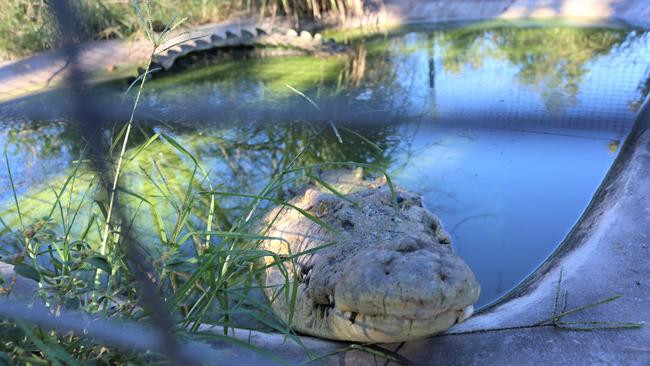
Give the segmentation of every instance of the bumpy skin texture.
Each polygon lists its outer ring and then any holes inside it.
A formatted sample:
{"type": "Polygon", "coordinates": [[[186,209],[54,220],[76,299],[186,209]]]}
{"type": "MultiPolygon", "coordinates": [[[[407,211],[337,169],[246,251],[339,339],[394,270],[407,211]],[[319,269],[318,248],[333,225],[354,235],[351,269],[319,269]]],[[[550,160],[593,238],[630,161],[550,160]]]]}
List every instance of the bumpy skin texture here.
{"type": "Polygon", "coordinates": [[[292,208],[278,207],[266,216],[266,235],[286,240],[265,240],[263,247],[285,257],[331,243],[311,254],[301,255],[293,260],[284,260],[278,265],[272,257],[266,257],[265,292],[277,314],[288,322],[291,291],[279,266],[283,266],[289,275],[298,277],[295,309],[291,325],[296,331],[319,337],[339,340],[380,343],[406,341],[439,333],[470,316],[480,291],[480,287],[474,275],[465,263],[453,253],[448,235],[443,229],[438,218],[422,206],[421,196],[396,188],[399,210],[393,206],[391,192],[385,181],[367,181],[350,172],[334,171],[324,179],[357,205],[344,200],[323,187],[310,186],[289,203],[307,211],[332,226],[337,232],[328,231],[292,208]]]}

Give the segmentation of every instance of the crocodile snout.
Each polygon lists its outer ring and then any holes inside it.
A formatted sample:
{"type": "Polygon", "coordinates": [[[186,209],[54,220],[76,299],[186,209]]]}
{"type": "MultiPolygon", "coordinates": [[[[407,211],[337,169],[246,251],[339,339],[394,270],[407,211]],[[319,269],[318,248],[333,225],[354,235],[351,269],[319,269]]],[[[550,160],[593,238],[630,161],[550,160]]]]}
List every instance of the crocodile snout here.
{"type": "Polygon", "coordinates": [[[385,249],[361,252],[349,259],[334,290],[335,306],[341,311],[371,315],[392,316],[415,320],[431,318],[450,310],[459,311],[474,303],[479,296],[479,285],[474,275],[465,263],[448,250],[433,250],[432,245],[412,240],[396,246],[397,251],[385,249]]]}

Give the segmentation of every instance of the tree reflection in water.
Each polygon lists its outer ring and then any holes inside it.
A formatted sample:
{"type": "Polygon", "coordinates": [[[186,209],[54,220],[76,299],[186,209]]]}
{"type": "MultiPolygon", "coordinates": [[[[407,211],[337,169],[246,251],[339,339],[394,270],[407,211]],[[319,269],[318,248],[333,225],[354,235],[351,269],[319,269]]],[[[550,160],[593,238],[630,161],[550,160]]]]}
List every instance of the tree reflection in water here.
{"type": "MultiPolygon", "coordinates": [[[[469,225],[490,226],[486,222],[523,208],[507,197],[498,202],[499,185],[494,187],[495,195],[486,199],[478,194],[487,190],[474,187],[479,178],[445,168],[445,162],[459,170],[490,165],[485,152],[499,144],[508,152],[510,140],[532,131],[545,137],[528,140],[540,150],[513,150],[515,155],[501,157],[498,151],[489,150],[504,161],[522,156],[546,156],[544,162],[556,162],[544,144],[567,144],[567,138],[587,139],[585,150],[600,144],[609,154],[588,159],[599,159],[598,168],[607,167],[634,117],[632,109],[647,92],[648,41],[645,33],[623,30],[584,29],[563,27],[521,28],[498,25],[482,28],[474,26],[449,30],[399,31],[390,36],[349,37],[352,53],[329,58],[297,57],[250,59],[189,67],[147,82],[130,151],[134,152],[154,134],[168,133],[207,170],[212,189],[190,158],[160,138],[152,142],[127,167],[121,185],[134,194],[122,196],[133,218],[132,231],[154,238],[155,213],[173,225],[183,218],[187,197],[192,197],[187,229],[175,236],[182,239],[192,227],[200,227],[208,218],[209,197],[198,192],[209,190],[255,194],[297,156],[299,166],[340,161],[366,162],[397,173],[397,178],[430,195],[425,197],[437,209],[451,211],[446,223],[457,230],[459,249],[480,252],[462,241],[472,236],[461,231],[469,225]],[[467,198],[505,208],[492,217],[473,209],[485,207],[467,198]],[[472,129],[478,125],[505,132],[491,135],[472,129]],[[463,156],[484,161],[462,161],[463,156]],[[595,73],[607,67],[611,74],[595,73]],[[592,109],[605,104],[609,110],[592,109]],[[339,142],[332,124],[343,139],[339,142]]],[[[23,101],[23,106],[46,105],[40,118],[21,118],[18,106],[0,106],[0,141],[6,147],[25,213],[37,221],[57,198],[50,187],[61,187],[85,144],[67,122],[46,116],[64,105],[65,95],[51,94],[23,101]]],[[[219,197],[215,228],[226,231],[248,202],[245,198],[219,197]]],[[[0,172],[0,216],[9,228],[16,226],[16,220],[6,172],[0,172]]],[[[82,164],[77,174],[74,193],[64,199],[78,203],[86,185],[94,180],[82,164]]],[[[114,120],[124,120],[114,93],[125,86],[118,83],[102,86],[108,93],[104,104],[115,111],[114,120]]],[[[491,274],[501,281],[494,287],[500,291],[519,278],[494,263],[491,274]]],[[[305,179],[295,175],[274,194],[283,199],[305,179]]],[[[486,247],[515,239],[506,236],[485,243],[486,247]]],[[[106,199],[97,188],[89,193],[98,203],[106,199]]],[[[165,248],[152,246],[153,257],[164,256],[165,248]]],[[[598,186],[597,175],[583,186],[598,186]]],[[[502,164],[484,173],[496,176],[502,164]]],[[[562,232],[564,223],[546,231],[562,232]]],[[[112,124],[107,124],[106,134],[115,133],[112,124]]],[[[89,224],[80,219],[77,231],[89,224]]],[[[512,216],[523,217],[528,213],[516,211],[512,216]]]]}

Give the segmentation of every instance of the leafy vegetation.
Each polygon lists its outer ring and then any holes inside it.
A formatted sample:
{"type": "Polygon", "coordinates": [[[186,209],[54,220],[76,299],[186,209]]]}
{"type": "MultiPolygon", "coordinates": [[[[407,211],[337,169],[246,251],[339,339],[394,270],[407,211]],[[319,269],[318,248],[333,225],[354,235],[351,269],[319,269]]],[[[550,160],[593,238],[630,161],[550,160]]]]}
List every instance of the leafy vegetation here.
{"type": "MultiPolygon", "coordinates": [[[[12,206],[0,212],[1,261],[14,264],[17,276],[3,281],[2,294],[12,294],[17,277],[36,282],[40,301],[50,314],[76,311],[114,320],[128,319],[141,324],[151,324],[157,315],[148,308],[133,265],[143,267],[167,307],[163,315],[172,321],[177,338],[211,340],[245,347],[235,339],[199,330],[200,324],[273,330],[299,341],[288,325],[277,320],[264,300],[256,297],[260,289],[260,258],[275,255],[258,248],[264,237],[258,224],[267,206],[285,203],[293,188],[309,180],[314,170],[354,163],[373,164],[379,172],[389,165],[399,139],[392,128],[384,126],[361,131],[348,126],[302,123],[284,125],[243,123],[235,128],[205,128],[191,133],[138,124],[133,120],[112,130],[111,149],[98,158],[89,153],[79,133],[69,123],[61,128],[69,143],[65,145],[46,127],[28,144],[38,153],[65,153],[76,159],[71,169],[63,169],[56,178],[18,193],[11,172],[12,206]],[[98,159],[111,163],[108,174],[114,181],[105,181],[92,162],[98,159]],[[146,261],[134,263],[130,256],[131,250],[146,261]]],[[[487,31],[460,30],[438,38],[428,35],[428,51],[442,50],[443,67],[459,73],[465,67],[480,67],[484,51],[521,67],[520,80],[529,86],[541,85],[543,90],[561,90],[572,96],[584,73],[586,62],[625,42],[617,31],[597,36],[588,31],[547,29],[528,32],[494,29],[487,31]],[[484,50],[484,38],[489,38],[495,46],[484,50]],[[558,43],[575,49],[562,50],[558,43]]],[[[183,84],[195,89],[194,81],[212,79],[222,82],[229,77],[240,81],[251,74],[250,94],[258,83],[280,100],[319,95],[318,84],[368,87],[377,94],[399,82],[390,60],[391,56],[382,44],[356,39],[355,54],[346,59],[285,58],[281,63],[261,59],[218,64],[148,81],[143,77],[134,91],[163,91],[173,85],[174,93],[184,93],[183,84]],[[374,67],[365,68],[369,59],[374,67]]],[[[266,15],[281,14],[316,17],[324,10],[353,9],[355,1],[176,1],[142,5],[145,21],[126,2],[98,2],[87,0],[77,2],[79,14],[84,16],[82,39],[125,37],[142,32],[154,39],[176,12],[191,25],[216,20],[240,10],[266,15]]],[[[53,330],[18,321],[0,321],[0,359],[8,363],[73,364],[80,362],[112,364],[166,362],[159,349],[141,352],[98,341],[92,334],[53,330]]],[[[20,0],[4,5],[9,11],[0,15],[0,49],[13,55],[56,46],[57,32],[43,2],[20,0]]],[[[559,321],[566,314],[563,309],[542,325],[569,325],[559,321]]],[[[285,292],[291,297],[293,277],[287,273],[285,292]]],[[[376,353],[376,349],[355,344],[349,347],[376,353]]],[[[287,258],[276,258],[279,263],[304,253],[287,258]]],[[[243,95],[240,105],[249,103],[243,95]]]]}
{"type": "Polygon", "coordinates": [[[599,56],[606,55],[616,48],[622,46],[628,41],[627,32],[622,30],[583,29],[566,27],[562,28],[533,28],[525,29],[508,27],[483,30],[468,28],[445,33],[440,40],[443,50],[443,64],[446,69],[458,73],[465,67],[480,68],[486,54],[519,67],[518,78],[523,85],[527,85],[540,94],[549,110],[559,110],[575,104],[579,86],[588,69],[587,63],[599,56]]]}
{"type": "MultiPolygon", "coordinates": [[[[426,38],[422,37],[418,41],[400,45],[400,54],[407,54],[425,49],[430,53],[431,64],[438,56],[445,71],[452,74],[460,74],[469,69],[480,69],[488,59],[506,62],[518,69],[517,75],[518,81],[540,95],[549,110],[558,112],[575,105],[580,86],[591,68],[589,64],[601,57],[630,48],[641,39],[644,32],[625,29],[583,28],[572,26],[559,20],[550,20],[542,22],[532,20],[510,21],[497,20],[476,23],[442,30],[432,30],[426,38]]],[[[366,42],[371,39],[386,37],[384,33],[369,35],[365,28],[348,31],[334,30],[324,32],[326,37],[332,37],[342,42],[366,42]]],[[[630,108],[635,111],[648,93],[647,74],[638,86],[639,99],[630,102],[630,108]]],[[[415,26],[405,26],[385,30],[394,35],[404,34],[419,29],[415,26]]],[[[374,56],[383,51],[368,44],[368,56],[374,56]]]]}
{"type": "MultiPolygon", "coordinates": [[[[262,17],[289,16],[298,18],[317,19],[328,13],[339,17],[359,13],[362,9],[361,0],[240,0],[236,1],[222,0],[207,1],[203,0],[170,0],[150,2],[151,23],[155,32],[162,32],[170,18],[185,19],[188,26],[198,25],[223,20],[233,16],[245,14],[262,17]]],[[[39,51],[56,47],[58,43],[58,32],[47,2],[42,0],[0,0],[0,6],[3,10],[0,14],[0,59],[21,57],[39,51]]],[[[141,33],[143,29],[136,14],[132,10],[130,1],[74,0],[78,15],[82,20],[80,24],[82,30],[78,35],[78,40],[84,40],[131,37],[141,33]]]]}
{"type": "MultiPolygon", "coordinates": [[[[83,148],[72,168],[56,179],[26,195],[17,195],[7,153],[5,159],[13,196],[13,207],[2,213],[2,261],[13,266],[15,274],[3,283],[2,293],[11,296],[17,280],[33,281],[37,298],[30,300],[42,307],[40,311],[52,317],[72,311],[116,321],[129,319],[145,326],[169,321],[174,334],[167,332],[161,338],[174,336],[186,345],[188,339],[210,340],[240,347],[248,345],[233,338],[200,330],[202,324],[220,325],[226,331],[231,327],[274,330],[302,344],[289,327],[273,315],[268,304],[252,295],[260,292],[261,258],[273,255],[277,265],[305,254],[298,253],[282,258],[258,247],[265,238],[260,222],[265,207],[272,204],[286,205],[286,188],[308,180],[312,170],[354,163],[334,161],[340,156],[338,138],[328,138],[321,144],[313,144],[314,140],[330,136],[332,130],[310,125],[284,131],[297,135],[288,138],[269,128],[267,142],[258,138],[237,136],[229,140],[219,136],[181,141],[164,131],[136,128],[132,115],[129,121],[114,131],[109,150],[98,156],[88,148],[83,148]],[[228,169],[236,170],[243,158],[233,159],[241,143],[258,144],[257,156],[266,156],[257,166],[265,179],[253,180],[254,185],[231,190],[230,182],[207,168],[206,161],[214,157],[216,146],[228,169]],[[162,300],[162,307],[155,308],[152,295],[162,300]],[[110,164],[105,172],[96,168],[106,162],[110,164]],[[270,157],[267,148],[276,148],[270,157]],[[204,151],[207,157],[196,157],[204,151]]],[[[173,345],[143,350],[130,349],[98,341],[93,333],[56,330],[20,321],[2,320],[0,324],[0,356],[6,363],[57,364],[100,363],[105,364],[144,364],[165,362],[173,345]]],[[[342,129],[345,139],[361,139],[362,151],[370,151],[364,160],[382,156],[382,149],[353,130],[342,129]]],[[[142,24],[154,45],[159,45],[164,34],[156,36],[146,3],[140,13],[142,24]]],[[[295,299],[294,275],[286,272],[285,293],[295,299]]],[[[145,86],[145,77],[137,79],[133,108],[134,112],[145,86]]],[[[247,131],[261,137],[261,130],[247,131]]],[[[307,216],[319,224],[318,218],[307,216]]]]}

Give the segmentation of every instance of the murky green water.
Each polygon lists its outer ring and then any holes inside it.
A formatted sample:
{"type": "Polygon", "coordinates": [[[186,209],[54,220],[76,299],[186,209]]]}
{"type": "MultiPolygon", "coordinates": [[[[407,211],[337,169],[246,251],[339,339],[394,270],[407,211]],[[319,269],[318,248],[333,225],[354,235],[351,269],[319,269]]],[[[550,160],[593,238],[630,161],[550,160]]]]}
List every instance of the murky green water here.
{"type": "MultiPolygon", "coordinates": [[[[635,113],[650,86],[650,39],[644,31],[502,26],[486,28],[474,25],[469,28],[442,30],[412,29],[393,34],[351,38],[352,53],[327,58],[299,57],[215,61],[213,57],[197,56],[194,67],[157,78],[147,83],[139,116],[140,125],[133,144],[160,130],[173,136],[202,163],[220,190],[254,193],[299,153],[299,164],[344,161],[374,163],[390,172],[398,184],[424,195],[425,205],[438,214],[452,237],[454,247],[476,273],[483,288],[480,305],[495,300],[527,276],[556,248],[582,213],[617,154],[618,147],[633,124],[635,113]]],[[[55,93],[0,106],[0,141],[8,156],[23,209],[34,218],[44,215],[43,203],[54,200],[49,186],[60,185],[84,145],[72,125],[63,117],[67,94],[55,93]]],[[[158,140],[134,164],[125,181],[131,189],[151,198],[161,196],[160,177],[147,181],[141,172],[167,171],[164,182],[181,187],[189,181],[194,171],[186,167],[187,159],[158,140]]],[[[0,200],[2,220],[10,227],[17,225],[7,172],[0,172],[0,200]]],[[[221,202],[228,212],[237,212],[241,201],[232,199],[221,202]]],[[[109,95],[104,104],[109,111],[119,110],[119,102],[109,95]]],[[[115,83],[102,88],[116,94],[124,89],[126,83],[115,83]]],[[[176,217],[173,207],[160,208],[164,218],[176,217]]]]}

